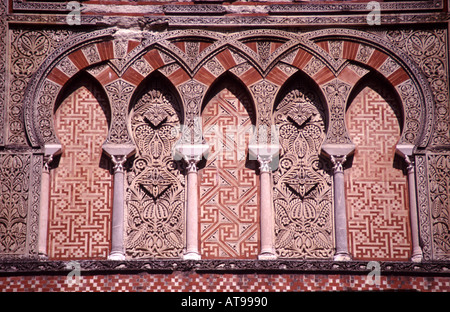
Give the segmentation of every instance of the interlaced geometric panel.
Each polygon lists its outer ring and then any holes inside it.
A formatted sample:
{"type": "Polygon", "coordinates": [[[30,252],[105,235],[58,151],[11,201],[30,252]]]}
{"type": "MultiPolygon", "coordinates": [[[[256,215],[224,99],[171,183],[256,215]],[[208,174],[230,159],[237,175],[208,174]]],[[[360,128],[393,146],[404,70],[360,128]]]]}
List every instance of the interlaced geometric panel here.
{"type": "Polygon", "coordinates": [[[247,160],[248,145],[252,132],[252,118],[254,113],[250,102],[243,91],[237,88],[231,83],[225,82],[218,88],[219,92],[209,101],[202,113],[203,131],[204,138],[211,147],[205,167],[199,170],[200,178],[200,202],[199,221],[202,258],[226,258],[255,259],[258,253],[259,236],[258,190],[259,181],[251,162],[247,160]]]}
{"type": "Polygon", "coordinates": [[[349,247],[354,259],[403,260],[409,259],[410,252],[409,203],[408,199],[407,178],[400,168],[401,163],[394,161],[395,147],[400,135],[399,116],[388,103],[392,103],[395,100],[387,95],[381,95],[371,88],[366,86],[351,103],[346,115],[346,121],[350,136],[356,147],[351,168],[345,170],[345,183],[348,220],[349,247]]]}
{"type": "Polygon", "coordinates": [[[80,83],[79,87],[64,100],[55,114],[55,124],[56,132],[63,146],[63,152],[58,166],[51,171],[51,186],[48,237],[48,250],[50,258],[59,259],[67,259],[106,258],[110,250],[112,199],[112,176],[109,170],[109,162],[107,158],[102,158],[102,145],[107,137],[108,129],[109,109],[108,102],[93,83],[88,81],[80,83]]]}
{"type": "Polygon", "coordinates": [[[130,170],[127,174],[128,183],[126,200],[127,206],[126,249],[127,255],[133,258],[180,258],[184,245],[184,206],[185,200],[184,185],[184,177],[180,162],[176,162],[172,155],[172,148],[177,140],[180,126],[180,113],[178,103],[173,93],[160,82],[154,80],[138,99],[131,114],[131,128],[137,151],[130,170]]]}
{"type": "Polygon", "coordinates": [[[325,136],[324,113],[318,95],[305,86],[293,85],[285,94],[274,112],[274,120],[279,129],[279,139],[281,147],[279,167],[273,174],[274,186],[273,190],[275,217],[275,248],[279,256],[285,258],[328,258],[333,255],[334,243],[332,192],[332,181],[330,173],[329,162],[320,157],[320,149],[325,136]]]}

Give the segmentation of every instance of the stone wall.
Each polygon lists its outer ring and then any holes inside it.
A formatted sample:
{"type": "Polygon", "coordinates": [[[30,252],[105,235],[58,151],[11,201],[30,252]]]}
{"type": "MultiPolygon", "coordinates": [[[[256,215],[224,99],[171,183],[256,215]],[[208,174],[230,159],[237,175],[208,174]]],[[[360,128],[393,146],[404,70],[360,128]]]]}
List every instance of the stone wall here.
{"type": "MultiPolygon", "coordinates": [[[[325,1],[297,2],[260,1],[250,4],[242,2],[187,3],[165,2],[123,2],[112,4],[89,1],[69,7],[61,1],[0,1],[0,258],[6,261],[106,260],[169,259],[184,261],[206,259],[293,261],[355,262],[362,260],[445,263],[450,260],[450,184],[449,49],[448,6],[441,1],[380,1],[380,14],[366,2],[325,1]]],[[[297,282],[298,276],[268,275],[267,279],[284,279],[283,285],[297,282]]],[[[361,282],[346,282],[347,287],[364,288],[361,282]]],[[[326,284],[307,284],[319,287],[334,285],[335,275],[326,284]]],[[[429,291],[438,284],[416,286],[429,291]]],[[[402,276],[391,285],[407,281],[402,276]]],[[[168,275],[157,277],[159,281],[173,277],[168,275]]]]}

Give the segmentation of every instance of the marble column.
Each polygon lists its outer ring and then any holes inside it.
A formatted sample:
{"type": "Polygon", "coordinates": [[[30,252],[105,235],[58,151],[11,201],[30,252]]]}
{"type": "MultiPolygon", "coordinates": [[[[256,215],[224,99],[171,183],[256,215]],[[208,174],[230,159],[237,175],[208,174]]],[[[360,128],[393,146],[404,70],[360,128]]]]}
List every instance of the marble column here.
{"type": "Polygon", "coordinates": [[[197,164],[207,153],[209,149],[209,146],[205,144],[176,144],[174,150],[174,159],[177,160],[183,159],[187,164],[187,183],[186,187],[187,191],[186,218],[186,249],[182,259],[187,260],[201,260],[201,255],[199,251],[199,244],[198,233],[199,229],[198,224],[198,175],[197,164]]]}
{"type": "Polygon", "coordinates": [[[272,156],[264,156],[258,155],[258,161],[260,164],[260,233],[261,249],[257,259],[262,260],[275,260],[277,257],[274,246],[274,221],[273,202],[271,184],[271,171],[270,164],[272,161],[272,156]]]}
{"type": "Polygon", "coordinates": [[[186,219],[186,251],[184,255],[183,254],[183,259],[188,260],[200,260],[201,256],[199,251],[198,226],[198,179],[197,162],[200,160],[193,158],[184,159],[187,163],[187,196],[186,219]]]}
{"type": "Polygon", "coordinates": [[[408,186],[409,195],[410,221],[412,247],[411,262],[421,262],[423,258],[422,247],[421,249],[419,239],[418,218],[416,196],[415,170],[413,156],[405,156],[405,160],[407,164],[408,186]]]}
{"type": "Polygon", "coordinates": [[[41,195],[40,200],[39,223],[38,253],[40,258],[46,259],[48,256],[47,244],[48,234],[48,217],[50,201],[50,165],[56,155],[60,153],[62,148],[61,144],[46,144],[44,147],[44,156],[43,167],[41,177],[41,195]]]}
{"type": "Polygon", "coordinates": [[[347,231],[347,223],[346,204],[345,195],[344,174],[343,165],[346,160],[346,156],[335,156],[331,155],[331,160],[333,164],[334,199],[335,229],[336,251],[333,260],[338,261],[348,261],[352,259],[348,250],[347,231]]]}
{"type": "Polygon", "coordinates": [[[114,176],[113,200],[112,215],[111,238],[111,250],[107,260],[125,260],[124,229],[124,220],[125,208],[124,195],[125,189],[124,168],[124,164],[129,156],[135,152],[135,146],[132,144],[121,144],[105,143],[102,147],[105,152],[110,156],[113,164],[114,176]]]}
{"type": "Polygon", "coordinates": [[[48,156],[44,156],[44,163],[42,171],[41,180],[41,195],[40,202],[39,225],[39,238],[38,249],[39,257],[43,258],[47,258],[48,254],[47,249],[48,227],[48,215],[50,199],[50,170],[49,165],[53,159],[53,155],[48,156]]]}
{"type": "Polygon", "coordinates": [[[126,156],[122,155],[111,155],[111,159],[114,165],[113,169],[114,171],[114,180],[113,199],[112,218],[111,241],[111,250],[108,259],[111,260],[125,260],[124,233],[124,171],[123,166],[126,161],[126,156]]]}
{"type": "Polygon", "coordinates": [[[410,217],[411,238],[412,248],[411,261],[416,262],[421,262],[423,258],[423,254],[422,250],[420,246],[419,236],[418,221],[418,208],[416,198],[415,168],[414,161],[414,157],[413,153],[415,148],[415,146],[411,144],[398,144],[396,147],[396,153],[405,159],[407,166],[408,190],[410,217]]]}
{"type": "Polygon", "coordinates": [[[274,158],[278,159],[279,150],[280,148],[278,144],[250,144],[249,149],[250,159],[257,159],[260,165],[260,235],[260,252],[258,256],[258,260],[273,260],[277,259],[277,256],[274,245],[274,224],[275,220],[274,215],[272,189],[271,174],[274,158]]]}

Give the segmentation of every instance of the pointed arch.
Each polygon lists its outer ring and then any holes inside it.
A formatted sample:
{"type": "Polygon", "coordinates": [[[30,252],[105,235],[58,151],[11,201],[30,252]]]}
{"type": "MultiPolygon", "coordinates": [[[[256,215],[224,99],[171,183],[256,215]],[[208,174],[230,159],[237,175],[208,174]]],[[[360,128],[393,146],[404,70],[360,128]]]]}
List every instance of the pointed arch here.
{"type": "Polygon", "coordinates": [[[108,158],[103,154],[102,145],[107,137],[111,114],[107,97],[103,90],[96,80],[84,73],[79,73],[67,82],[56,103],[54,116],[55,120],[55,132],[62,145],[62,154],[58,156],[52,164],[53,169],[51,175],[49,209],[48,236],[48,249],[49,257],[53,259],[105,259],[110,249],[111,229],[110,224],[112,204],[112,179],[108,158]]]}
{"type": "Polygon", "coordinates": [[[350,98],[347,106],[346,121],[349,135],[355,145],[355,151],[346,163],[345,178],[345,191],[348,221],[347,226],[350,251],[354,259],[399,260],[408,260],[411,255],[411,232],[410,228],[408,184],[404,161],[396,156],[396,148],[401,136],[404,119],[399,97],[396,91],[384,77],[377,73],[373,72],[359,82],[350,98]]]}
{"type": "Polygon", "coordinates": [[[185,233],[184,216],[185,194],[184,186],[185,180],[180,162],[176,162],[173,158],[173,147],[179,138],[180,130],[183,114],[180,100],[175,88],[159,73],[155,73],[148,76],[141,84],[133,96],[129,116],[129,122],[130,132],[136,148],[136,152],[131,162],[127,175],[126,196],[125,195],[127,221],[125,239],[125,251],[128,256],[134,259],[141,258],[180,258],[184,247],[185,233]]]}
{"type": "Polygon", "coordinates": [[[279,161],[279,166],[273,173],[273,193],[275,217],[275,246],[277,254],[282,258],[326,258],[330,258],[334,250],[334,237],[333,222],[332,181],[330,173],[329,162],[321,156],[321,147],[326,137],[327,110],[325,102],[319,88],[308,76],[301,72],[290,78],[277,95],[276,105],[273,112],[273,122],[278,129],[280,150],[279,161]]]}
{"type": "Polygon", "coordinates": [[[205,98],[202,109],[202,117],[203,135],[210,148],[208,159],[199,164],[200,188],[199,233],[202,258],[229,258],[254,259],[258,256],[259,238],[259,225],[258,194],[259,178],[255,171],[257,166],[255,161],[250,161],[248,155],[248,145],[256,122],[255,109],[248,92],[235,77],[229,74],[224,74],[213,84],[205,98]]]}

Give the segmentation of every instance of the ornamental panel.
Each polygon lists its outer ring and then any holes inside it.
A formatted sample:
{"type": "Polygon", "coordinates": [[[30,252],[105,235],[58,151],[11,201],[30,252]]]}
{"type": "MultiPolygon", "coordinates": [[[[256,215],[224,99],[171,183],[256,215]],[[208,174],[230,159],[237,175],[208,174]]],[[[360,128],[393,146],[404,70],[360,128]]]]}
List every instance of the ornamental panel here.
{"type": "Polygon", "coordinates": [[[395,148],[400,136],[399,112],[393,110],[390,104],[395,106],[395,99],[388,94],[366,87],[358,95],[351,104],[347,112],[346,121],[350,136],[356,147],[353,158],[349,160],[351,167],[345,171],[345,183],[347,210],[349,248],[354,259],[409,260],[411,249],[409,219],[409,207],[407,178],[402,170],[402,160],[397,161],[395,157],[395,148]]]}
{"type": "Polygon", "coordinates": [[[172,148],[177,140],[181,121],[179,105],[174,93],[165,86],[163,82],[154,80],[139,97],[131,113],[131,129],[137,152],[127,174],[126,201],[127,208],[126,217],[126,240],[125,245],[127,255],[132,258],[180,258],[184,247],[184,234],[185,178],[182,171],[181,163],[174,160],[172,154],[172,148]]]}
{"type": "Polygon", "coordinates": [[[275,215],[275,247],[279,256],[285,258],[328,258],[332,256],[334,251],[334,241],[332,195],[332,182],[329,164],[319,156],[322,143],[325,137],[324,110],[321,104],[317,93],[304,85],[296,84],[289,88],[274,112],[274,120],[279,129],[279,137],[281,148],[279,167],[273,174],[273,191],[275,215]]]}
{"type": "Polygon", "coordinates": [[[112,187],[112,177],[109,170],[109,160],[102,155],[102,145],[106,138],[108,131],[108,124],[110,113],[106,96],[97,89],[93,82],[87,81],[76,85],[73,92],[63,101],[55,114],[55,128],[63,148],[63,153],[60,158],[58,167],[51,171],[51,183],[48,230],[48,249],[49,257],[55,259],[69,259],[106,258],[110,249],[111,231],[112,187]]]}
{"type": "Polygon", "coordinates": [[[258,187],[259,181],[254,169],[254,163],[248,160],[248,145],[252,132],[252,123],[254,123],[254,111],[248,98],[243,91],[231,83],[225,83],[218,88],[219,92],[211,99],[203,110],[202,117],[204,138],[211,148],[205,167],[200,170],[200,204],[199,221],[202,258],[226,258],[255,259],[258,253],[259,241],[258,187]]]}

